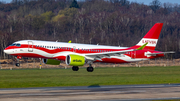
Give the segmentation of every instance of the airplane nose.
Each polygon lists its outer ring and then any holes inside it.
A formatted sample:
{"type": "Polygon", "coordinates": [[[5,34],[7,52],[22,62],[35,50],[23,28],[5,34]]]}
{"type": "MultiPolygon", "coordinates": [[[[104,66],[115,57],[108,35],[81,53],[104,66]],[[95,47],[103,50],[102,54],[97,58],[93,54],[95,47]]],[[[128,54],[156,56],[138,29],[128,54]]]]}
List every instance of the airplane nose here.
{"type": "Polygon", "coordinates": [[[6,49],[4,49],[4,53],[9,54],[11,53],[10,50],[6,49]]]}
{"type": "Polygon", "coordinates": [[[4,49],[4,53],[7,53],[7,51],[8,50],[4,49]]]}

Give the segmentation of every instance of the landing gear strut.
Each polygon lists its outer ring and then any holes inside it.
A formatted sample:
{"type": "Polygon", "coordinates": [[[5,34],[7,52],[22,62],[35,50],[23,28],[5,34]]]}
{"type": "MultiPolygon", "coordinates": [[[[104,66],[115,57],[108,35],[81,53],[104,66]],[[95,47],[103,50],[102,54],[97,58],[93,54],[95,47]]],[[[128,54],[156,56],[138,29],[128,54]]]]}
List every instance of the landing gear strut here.
{"type": "Polygon", "coordinates": [[[87,71],[89,72],[93,72],[94,69],[90,63],[88,68],[87,66],[87,71]]]}
{"type": "Polygon", "coordinates": [[[72,69],[74,71],[78,71],[79,69],[79,67],[77,66],[73,66],[72,69]]]}
{"type": "Polygon", "coordinates": [[[18,56],[16,57],[15,57],[17,61],[16,66],[19,67],[20,67],[19,59],[22,59],[22,57],[18,56]]]}

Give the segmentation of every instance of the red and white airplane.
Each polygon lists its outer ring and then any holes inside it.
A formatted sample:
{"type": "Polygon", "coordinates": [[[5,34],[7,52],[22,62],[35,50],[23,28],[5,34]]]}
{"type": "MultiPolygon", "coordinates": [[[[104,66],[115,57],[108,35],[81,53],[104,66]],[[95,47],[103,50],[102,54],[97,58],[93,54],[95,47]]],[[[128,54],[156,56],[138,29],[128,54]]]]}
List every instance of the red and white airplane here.
{"type": "MultiPolygon", "coordinates": [[[[86,71],[91,72],[95,69],[90,65],[94,62],[115,63],[127,63],[145,60],[161,57],[162,57],[167,53],[175,53],[173,52],[165,52],[155,51],[155,49],[163,24],[164,23],[156,23],[150,30],[139,42],[139,43],[134,46],[130,47],[121,47],[109,46],[99,45],[81,44],[73,43],[57,42],[47,41],[27,40],[23,40],[15,42],[11,45],[7,47],[4,51],[6,53],[17,57],[17,59],[21,59],[23,57],[42,58],[44,63],[46,64],[59,65],[61,61],[65,61],[67,65],[73,66],[72,69],[74,71],[78,71],[79,67],[77,66],[82,66],[86,63],[89,64],[89,68],[88,66],[86,71]]],[[[16,67],[17,66],[21,65],[18,63],[16,63],[16,67]]]]}

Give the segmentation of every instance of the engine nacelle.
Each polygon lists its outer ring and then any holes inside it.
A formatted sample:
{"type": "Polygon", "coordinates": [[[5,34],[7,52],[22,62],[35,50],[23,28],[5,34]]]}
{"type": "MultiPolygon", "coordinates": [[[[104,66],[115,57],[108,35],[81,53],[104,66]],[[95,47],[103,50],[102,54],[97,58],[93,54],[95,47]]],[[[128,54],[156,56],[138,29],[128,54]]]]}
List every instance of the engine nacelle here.
{"type": "Polygon", "coordinates": [[[83,66],[85,63],[85,57],[77,55],[71,54],[69,55],[67,55],[66,60],[65,60],[67,65],[74,66],[83,66]]]}
{"type": "Polygon", "coordinates": [[[51,65],[59,65],[61,61],[52,59],[43,59],[43,63],[51,65]]]}

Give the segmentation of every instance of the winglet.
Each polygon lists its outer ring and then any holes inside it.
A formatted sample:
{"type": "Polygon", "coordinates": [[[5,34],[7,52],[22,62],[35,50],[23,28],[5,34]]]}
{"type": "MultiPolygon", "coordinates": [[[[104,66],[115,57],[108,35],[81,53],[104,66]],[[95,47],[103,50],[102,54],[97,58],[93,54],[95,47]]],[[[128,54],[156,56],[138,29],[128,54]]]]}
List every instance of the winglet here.
{"type": "Polygon", "coordinates": [[[70,41],[67,43],[71,43],[71,39],[70,41]]]}
{"type": "Polygon", "coordinates": [[[137,50],[141,50],[145,48],[144,47],[148,44],[148,42],[138,48],[137,49],[137,50]]]}

